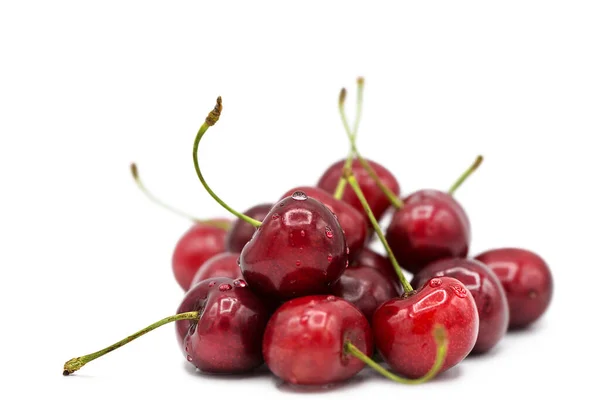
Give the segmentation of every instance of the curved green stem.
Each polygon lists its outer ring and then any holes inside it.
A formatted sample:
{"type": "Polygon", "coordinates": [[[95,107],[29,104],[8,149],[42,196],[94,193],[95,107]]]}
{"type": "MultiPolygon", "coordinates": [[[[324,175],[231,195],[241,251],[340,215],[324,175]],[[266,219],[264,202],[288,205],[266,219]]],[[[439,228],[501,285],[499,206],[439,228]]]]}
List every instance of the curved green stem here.
{"type": "Polygon", "coordinates": [[[449,195],[454,195],[455,192],[462,184],[480,165],[483,161],[483,156],[479,155],[478,155],[476,159],[473,163],[457,180],[451,187],[448,191],[449,195]]]}
{"type": "Polygon", "coordinates": [[[406,295],[409,295],[414,292],[412,287],[404,275],[379,225],[362,191],[350,169],[345,169],[343,175],[353,189],[368,216],[371,223],[375,231],[383,245],[396,272],[406,295]]]}
{"type": "Polygon", "coordinates": [[[168,317],[154,323],[130,336],[118,342],[99,351],[83,356],[74,358],[66,362],[63,369],[63,375],[68,376],[81,368],[86,364],[108,353],[113,351],[149,332],[163,325],[180,320],[197,320],[200,318],[200,314],[197,310],[192,312],[183,313],[168,317]]]}
{"type": "Polygon", "coordinates": [[[130,168],[131,174],[138,187],[146,196],[149,199],[156,204],[182,217],[190,220],[195,223],[199,223],[212,226],[226,230],[230,228],[230,223],[226,221],[212,220],[202,220],[167,204],[162,201],[146,188],[141,179],[139,174],[139,170],[136,163],[131,163],[130,168]]]}
{"type": "Polygon", "coordinates": [[[195,138],[193,149],[193,160],[196,173],[200,181],[206,190],[216,202],[220,204],[224,208],[235,216],[256,227],[261,226],[262,222],[245,215],[233,209],[217,196],[208,185],[203,176],[200,169],[198,159],[198,150],[199,144],[204,134],[210,126],[214,125],[218,121],[222,108],[222,102],[221,97],[217,97],[217,103],[214,108],[207,117],[204,123],[200,128],[195,138]]]}
{"type": "Polygon", "coordinates": [[[436,325],[434,328],[433,333],[437,348],[436,357],[435,361],[431,369],[422,377],[415,379],[404,378],[394,374],[384,368],[362,352],[349,341],[345,342],[344,347],[346,353],[350,354],[363,362],[378,372],[385,377],[393,381],[404,384],[421,384],[426,382],[435,377],[443,366],[447,354],[448,342],[446,330],[440,325],[436,325]]]}

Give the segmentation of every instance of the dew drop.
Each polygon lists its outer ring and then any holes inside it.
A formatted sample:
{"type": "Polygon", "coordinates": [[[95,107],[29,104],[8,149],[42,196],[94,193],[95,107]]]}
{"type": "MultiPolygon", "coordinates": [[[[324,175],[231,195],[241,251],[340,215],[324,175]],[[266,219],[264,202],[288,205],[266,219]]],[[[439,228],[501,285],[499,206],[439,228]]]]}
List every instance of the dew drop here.
{"type": "Polygon", "coordinates": [[[333,301],[337,300],[336,299],[336,297],[332,295],[328,295],[330,296],[327,296],[326,300],[330,302],[333,301]]]}
{"type": "Polygon", "coordinates": [[[291,197],[295,200],[302,201],[307,199],[307,195],[303,192],[301,191],[297,191],[293,193],[291,197]]]}
{"type": "Polygon", "coordinates": [[[296,260],[296,264],[295,262],[296,266],[298,266],[298,268],[301,264],[300,260],[296,260]]]}
{"type": "Polygon", "coordinates": [[[237,279],[233,281],[234,286],[242,288],[247,286],[247,284],[245,280],[239,279],[237,279]]]}
{"type": "Polygon", "coordinates": [[[280,218],[280,215],[278,213],[274,213],[271,218],[273,219],[271,220],[276,220],[280,218]]]}
{"type": "Polygon", "coordinates": [[[433,288],[438,287],[442,284],[442,280],[440,279],[434,278],[429,281],[429,286],[433,288]]]}
{"type": "Polygon", "coordinates": [[[328,239],[329,238],[333,238],[333,233],[330,227],[326,226],[328,227],[325,227],[325,233],[328,239]]]}
{"type": "Polygon", "coordinates": [[[188,356],[186,357],[188,362],[192,362],[192,357],[190,355],[186,355],[188,356]]]}
{"type": "Polygon", "coordinates": [[[332,262],[333,258],[334,257],[330,254],[328,254],[327,258],[328,262],[332,262]]]}
{"type": "Polygon", "coordinates": [[[347,260],[346,259],[345,267],[347,268],[349,265],[349,261],[347,260]]]}
{"type": "Polygon", "coordinates": [[[350,252],[349,247],[346,247],[346,254],[348,255],[350,252]]]}
{"type": "Polygon", "coordinates": [[[232,286],[230,284],[224,283],[226,284],[222,284],[219,286],[219,290],[222,291],[227,291],[232,289],[232,286]]]}
{"type": "Polygon", "coordinates": [[[303,315],[300,320],[300,323],[303,324],[307,324],[307,323],[309,319],[310,318],[306,315],[303,315]]]}
{"type": "Polygon", "coordinates": [[[208,287],[212,287],[217,283],[215,281],[211,281],[208,286],[208,287]]]}
{"type": "Polygon", "coordinates": [[[452,285],[451,287],[455,293],[457,297],[463,298],[467,296],[467,289],[463,286],[456,285],[452,285]]]}
{"type": "Polygon", "coordinates": [[[238,267],[241,267],[241,261],[239,257],[236,262],[237,262],[238,267]]]}
{"type": "Polygon", "coordinates": [[[306,233],[305,234],[305,230],[301,230],[300,233],[301,237],[305,237],[306,233]]]}
{"type": "Polygon", "coordinates": [[[189,352],[187,344],[185,347],[185,351],[186,353],[189,352]]]}

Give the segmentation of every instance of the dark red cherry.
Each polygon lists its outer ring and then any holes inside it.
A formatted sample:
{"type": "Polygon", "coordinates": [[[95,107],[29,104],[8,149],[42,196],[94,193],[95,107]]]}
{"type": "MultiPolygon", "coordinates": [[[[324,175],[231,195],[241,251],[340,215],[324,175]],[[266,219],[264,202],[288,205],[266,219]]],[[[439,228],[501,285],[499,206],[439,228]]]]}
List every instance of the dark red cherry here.
{"type": "Polygon", "coordinates": [[[275,205],[266,217],[257,232],[240,253],[241,267],[244,278],[256,293],[279,299],[285,299],[312,294],[330,293],[332,284],[338,280],[348,264],[346,242],[341,228],[335,216],[325,205],[301,192],[297,192],[275,205]]]}
{"type": "Polygon", "coordinates": [[[347,268],[340,278],[333,286],[333,294],[349,302],[357,307],[367,318],[370,321],[374,312],[379,305],[391,299],[400,296],[397,276],[395,281],[390,280],[385,274],[374,268],[359,265],[347,268]]]}
{"type": "MultiPolygon", "coordinates": [[[[352,170],[375,217],[379,220],[391,204],[389,200],[362,166],[359,161],[355,159],[352,164],[352,170]]],[[[330,166],[320,178],[317,186],[322,189],[332,194],[334,193],[341,177],[344,164],[346,159],[337,162],[330,166]]],[[[400,187],[398,182],[391,172],[381,165],[371,160],[367,160],[383,184],[389,188],[397,197],[400,193],[400,187]]],[[[342,200],[351,205],[363,215],[365,220],[369,220],[356,194],[348,188],[344,192],[342,200]]]]}
{"type": "Polygon", "coordinates": [[[354,208],[347,203],[343,201],[335,199],[331,194],[321,189],[314,187],[303,186],[291,190],[286,193],[283,198],[290,196],[295,192],[302,191],[308,196],[321,202],[330,209],[337,218],[346,238],[346,242],[349,249],[349,260],[353,260],[355,256],[363,247],[365,243],[367,234],[367,222],[362,215],[354,208]]]}
{"type": "Polygon", "coordinates": [[[411,195],[405,199],[403,207],[395,211],[386,233],[386,238],[399,264],[404,268],[413,273],[417,273],[428,264],[439,259],[453,257],[465,257],[468,252],[471,237],[470,224],[465,212],[458,202],[449,194],[438,190],[421,190],[411,195]]]}
{"type": "Polygon", "coordinates": [[[344,351],[344,343],[347,339],[369,357],[372,353],[373,347],[371,330],[365,316],[353,305],[338,297],[321,295],[296,298],[285,303],[276,311],[268,322],[263,341],[263,353],[266,364],[275,375],[289,383],[303,385],[323,385],[343,381],[355,375],[364,367],[363,363],[344,351]]]}
{"type": "MultiPolygon", "coordinates": [[[[240,253],[245,245],[252,237],[256,231],[256,228],[249,223],[241,219],[236,219],[232,225],[225,239],[225,246],[228,252],[240,253]]],[[[266,216],[273,206],[273,204],[266,203],[264,204],[257,205],[247,210],[244,214],[258,221],[263,221],[266,216]]]]}
{"type": "Polygon", "coordinates": [[[356,266],[362,266],[366,267],[373,268],[384,274],[390,280],[399,284],[398,277],[391,262],[389,258],[382,255],[376,252],[371,249],[364,247],[355,259],[351,265],[356,266]]]}
{"type": "Polygon", "coordinates": [[[553,278],[547,263],[538,255],[528,250],[517,248],[501,248],[483,252],[475,258],[488,266],[494,272],[501,282],[508,300],[510,317],[509,328],[514,329],[522,328],[539,319],[549,306],[553,291],[553,278]]]}
{"type": "Polygon", "coordinates": [[[453,278],[442,277],[432,279],[407,298],[395,298],[384,303],[375,311],[372,321],[375,343],[382,357],[394,371],[410,378],[422,377],[430,370],[436,359],[436,343],[431,333],[435,325],[439,324],[446,329],[448,340],[448,349],[446,358],[440,372],[447,370],[460,362],[470,353],[476,342],[479,323],[476,304],[471,294],[461,282],[453,278]]]}
{"type": "Polygon", "coordinates": [[[175,278],[181,287],[186,291],[190,288],[191,282],[198,268],[210,258],[225,251],[225,238],[227,231],[223,227],[214,225],[207,221],[207,223],[198,223],[193,225],[179,240],[176,245],[172,258],[172,267],[175,278]]]}
{"type": "Polygon", "coordinates": [[[454,278],[462,282],[472,295],[477,306],[479,321],[479,330],[477,340],[473,349],[473,353],[482,353],[491,349],[500,341],[507,331],[509,319],[508,303],[502,285],[491,269],[479,261],[467,259],[456,258],[440,260],[428,265],[413,278],[411,285],[416,288],[423,285],[432,278],[445,276],[454,278]]]}
{"type": "Polygon", "coordinates": [[[263,364],[262,351],[262,337],[269,318],[268,308],[249,288],[245,281],[226,278],[216,278],[202,281],[192,288],[186,295],[178,310],[178,314],[191,311],[201,311],[200,319],[196,321],[181,320],[176,322],[178,337],[188,360],[201,371],[213,373],[236,373],[248,371],[263,364]]]}
{"type": "Polygon", "coordinates": [[[190,287],[192,287],[199,282],[211,278],[224,277],[234,279],[242,279],[242,275],[241,270],[238,264],[239,258],[239,253],[223,252],[212,257],[200,266],[193,278],[190,287]]]}

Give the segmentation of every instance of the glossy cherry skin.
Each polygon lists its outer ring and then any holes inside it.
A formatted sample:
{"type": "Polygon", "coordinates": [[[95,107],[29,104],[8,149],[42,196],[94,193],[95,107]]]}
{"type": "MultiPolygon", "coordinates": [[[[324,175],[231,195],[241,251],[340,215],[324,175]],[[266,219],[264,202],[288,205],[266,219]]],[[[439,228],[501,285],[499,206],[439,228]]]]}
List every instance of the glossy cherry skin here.
{"type": "Polygon", "coordinates": [[[234,279],[243,279],[241,270],[238,264],[239,257],[239,253],[223,252],[212,257],[200,266],[193,278],[190,287],[192,287],[199,282],[211,278],[224,277],[234,279]]]}
{"type": "Polygon", "coordinates": [[[367,319],[356,307],[344,300],[334,296],[319,295],[297,298],[286,302],[276,311],[268,322],[263,341],[263,352],[265,363],[275,375],[289,383],[303,385],[325,385],[346,380],[359,372],[365,366],[362,362],[344,352],[344,341],[348,340],[364,353],[371,356],[373,348],[372,334],[367,319]]]}
{"type": "MultiPolygon", "coordinates": [[[[256,231],[256,228],[250,224],[240,219],[236,219],[233,223],[225,239],[225,246],[228,252],[240,253],[245,245],[248,243],[256,231]]],[[[259,221],[263,221],[266,216],[273,206],[271,203],[266,203],[257,205],[245,211],[244,214],[259,221]]]]}
{"type": "Polygon", "coordinates": [[[538,255],[528,250],[517,248],[500,248],[487,251],[479,255],[475,258],[488,266],[498,277],[502,284],[508,300],[510,320],[508,329],[517,329],[525,327],[540,318],[547,309],[551,301],[553,290],[553,279],[548,264],[538,255]]]}
{"type": "Polygon", "coordinates": [[[191,282],[196,272],[202,264],[215,255],[225,251],[225,237],[227,232],[224,228],[202,223],[196,223],[178,240],[172,258],[172,269],[177,282],[186,291],[190,288],[191,282]]]}
{"type": "Polygon", "coordinates": [[[410,378],[423,377],[432,367],[436,358],[436,344],[431,332],[438,323],[446,329],[448,340],[448,349],[445,361],[440,372],[447,370],[460,362],[470,353],[476,342],[479,324],[476,304],[471,294],[460,281],[450,277],[432,278],[408,298],[396,298],[388,301],[380,306],[373,315],[372,324],[376,345],[382,357],[395,372],[410,378]]]}
{"type": "MultiPolygon", "coordinates": [[[[356,158],[352,164],[352,171],[376,219],[379,220],[391,204],[388,199],[368,173],[356,158]]],[[[330,166],[321,177],[318,182],[317,186],[332,194],[335,192],[342,173],[345,159],[337,162],[330,166]]],[[[367,160],[384,185],[386,185],[397,197],[400,193],[400,187],[398,182],[391,172],[381,165],[371,160],[367,160]]],[[[341,200],[351,205],[362,214],[366,221],[369,220],[367,215],[358,198],[354,192],[350,187],[346,187],[341,200]]]]}
{"type": "Polygon", "coordinates": [[[297,191],[302,191],[308,196],[321,202],[330,209],[337,218],[346,238],[346,241],[349,251],[348,257],[351,262],[356,255],[363,247],[365,243],[367,235],[367,222],[362,215],[354,208],[347,203],[343,201],[335,199],[331,194],[319,188],[314,187],[302,186],[291,190],[286,193],[283,198],[290,196],[297,191]]]}
{"type": "Polygon", "coordinates": [[[286,299],[313,294],[330,293],[332,284],[337,281],[348,265],[346,241],[342,229],[333,213],[322,203],[307,196],[302,192],[298,192],[282,200],[273,207],[256,233],[242,251],[240,259],[243,276],[253,290],[260,294],[277,299],[286,299]]]}
{"type": "Polygon", "coordinates": [[[489,267],[476,260],[456,258],[440,260],[428,265],[413,278],[411,284],[414,288],[423,286],[430,278],[446,276],[454,278],[462,282],[474,298],[477,308],[479,319],[479,330],[477,340],[473,349],[473,353],[480,353],[487,352],[497,344],[506,333],[508,328],[509,316],[508,302],[501,283],[489,267]]]}
{"type": "Polygon", "coordinates": [[[398,285],[377,269],[364,266],[353,266],[346,269],[339,280],[333,286],[333,294],[355,305],[366,317],[370,322],[373,314],[378,306],[387,301],[400,295],[398,285]]]}
{"type": "Polygon", "coordinates": [[[248,371],[263,364],[262,351],[262,338],[270,315],[268,308],[249,288],[244,280],[234,280],[227,278],[216,278],[203,281],[194,286],[185,296],[177,312],[202,311],[199,321],[184,320],[175,322],[178,338],[188,361],[202,371],[212,373],[238,373],[248,371]]]}
{"type": "Polygon", "coordinates": [[[386,233],[386,238],[397,260],[402,267],[415,274],[431,262],[444,258],[455,257],[463,257],[467,255],[471,238],[470,224],[465,212],[458,202],[447,193],[435,190],[421,190],[411,195],[405,199],[403,208],[395,211],[386,233]]]}

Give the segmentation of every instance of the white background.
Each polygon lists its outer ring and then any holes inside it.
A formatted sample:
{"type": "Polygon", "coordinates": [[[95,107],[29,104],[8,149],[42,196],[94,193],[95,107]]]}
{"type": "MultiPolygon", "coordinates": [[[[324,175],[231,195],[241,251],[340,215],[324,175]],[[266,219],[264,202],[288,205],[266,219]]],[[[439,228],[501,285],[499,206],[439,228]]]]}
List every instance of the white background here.
{"type": "Polygon", "coordinates": [[[417,396],[455,398],[522,398],[553,393],[590,398],[598,362],[597,309],[599,214],[597,138],[600,128],[600,4],[596,1],[529,1],[313,2],[254,2],[241,2],[64,2],[2,2],[0,6],[0,276],[2,398],[28,397],[34,394],[71,399],[139,398],[153,396],[176,398],[305,397],[350,398],[417,396]],[[509,335],[490,355],[469,359],[434,382],[418,387],[397,386],[366,371],[347,385],[306,395],[261,372],[244,378],[202,377],[187,367],[175,341],[173,327],[165,327],[85,367],[75,377],[63,378],[60,371],[65,360],[96,350],[174,311],[183,295],[171,275],[170,259],[175,242],[190,223],[153,205],[137,190],[128,172],[129,162],[137,161],[146,184],[164,200],[203,217],[227,215],[203,190],[193,172],[191,152],[194,135],[218,95],[224,96],[222,120],[208,132],[200,150],[204,175],[221,197],[240,210],[264,201],[273,201],[294,185],[313,184],[329,164],[344,156],[348,148],[336,109],[338,90],[347,85],[352,105],[356,76],[366,76],[364,116],[359,135],[361,153],[391,168],[406,193],[425,187],[446,189],[479,152],[487,158],[481,168],[456,194],[470,215],[473,229],[472,254],[496,246],[522,246],[538,252],[550,263],[555,279],[555,295],[549,312],[529,331],[509,335]]]}

